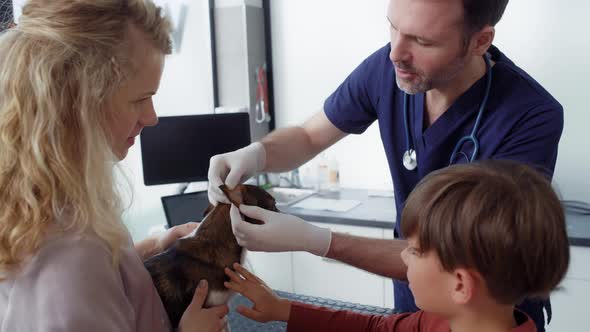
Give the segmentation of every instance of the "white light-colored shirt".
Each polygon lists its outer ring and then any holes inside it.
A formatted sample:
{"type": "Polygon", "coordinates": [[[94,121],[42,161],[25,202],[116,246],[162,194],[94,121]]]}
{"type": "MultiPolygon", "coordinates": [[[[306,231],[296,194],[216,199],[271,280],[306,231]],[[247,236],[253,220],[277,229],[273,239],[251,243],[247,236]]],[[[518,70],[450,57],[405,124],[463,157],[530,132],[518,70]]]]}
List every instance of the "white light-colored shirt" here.
{"type": "Polygon", "coordinates": [[[107,246],[96,237],[89,235],[70,235],[54,236],[47,240],[40,249],[14,278],[0,282],[0,332],[59,332],[78,331],[91,332],[95,331],[154,332],[171,331],[169,320],[149,274],[135,250],[132,246],[122,252],[117,270],[112,263],[111,253],[107,246]]]}

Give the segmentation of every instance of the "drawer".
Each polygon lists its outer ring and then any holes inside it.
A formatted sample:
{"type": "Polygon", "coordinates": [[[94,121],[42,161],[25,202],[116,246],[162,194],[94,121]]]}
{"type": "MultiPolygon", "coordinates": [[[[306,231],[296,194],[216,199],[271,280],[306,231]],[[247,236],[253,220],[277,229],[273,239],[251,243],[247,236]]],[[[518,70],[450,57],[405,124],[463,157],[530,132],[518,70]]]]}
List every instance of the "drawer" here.
{"type": "Polygon", "coordinates": [[[584,332],[588,330],[587,314],[588,316],[587,302],[590,297],[590,281],[569,279],[566,279],[561,286],[562,289],[556,291],[551,294],[551,299],[553,315],[552,320],[545,330],[548,332],[561,332],[565,331],[572,332],[584,332]]]}
{"type": "MultiPolygon", "coordinates": [[[[308,253],[296,252],[293,256],[293,288],[295,293],[363,304],[383,307],[385,303],[385,286],[390,280],[356,268],[332,259],[317,257],[308,253]]],[[[313,223],[318,226],[330,228],[334,232],[379,239],[383,238],[383,229],[364,227],[318,223],[313,223]]]]}
{"type": "Polygon", "coordinates": [[[295,293],[305,295],[321,297],[343,301],[383,307],[384,305],[384,278],[334,260],[318,257],[307,253],[297,252],[293,254],[293,288],[295,293]]]}
{"type": "Polygon", "coordinates": [[[293,282],[292,259],[293,253],[289,252],[281,253],[253,252],[248,251],[245,258],[245,267],[263,280],[273,289],[289,292],[293,292],[293,282]]]}
{"type": "Polygon", "coordinates": [[[570,249],[570,265],[567,273],[566,278],[570,279],[574,279],[585,280],[590,281],[590,248],[585,247],[571,246],[570,249]]]}

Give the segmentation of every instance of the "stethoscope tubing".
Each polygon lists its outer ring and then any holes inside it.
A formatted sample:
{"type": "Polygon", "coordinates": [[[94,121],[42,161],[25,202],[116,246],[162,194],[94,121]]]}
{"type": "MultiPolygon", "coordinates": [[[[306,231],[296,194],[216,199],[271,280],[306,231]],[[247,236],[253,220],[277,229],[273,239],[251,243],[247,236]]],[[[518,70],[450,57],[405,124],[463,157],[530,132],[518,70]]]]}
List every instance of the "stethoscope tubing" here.
{"type": "MultiPolygon", "coordinates": [[[[449,160],[449,165],[452,165],[457,155],[464,144],[470,141],[475,146],[470,159],[465,153],[461,152],[469,162],[473,162],[476,158],[479,151],[479,141],[477,138],[477,133],[482,120],[483,111],[487,105],[491,88],[492,78],[491,63],[488,55],[486,54],[484,58],[486,65],[486,88],[478,113],[476,120],[470,135],[462,137],[455,146],[449,160]]],[[[405,127],[406,149],[404,156],[415,156],[415,152],[410,141],[409,122],[409,94],[404,93],[404,123],[405,127]]],[[[413,164],[413,167],[408,167],[406,162],[403,163],[405,168],[410,171],[415,169],[417,165],[417,156],[416,160],[412,160],[409,164],[413,164]]]]}
{"type": "Polygon", "coordinates": [[[404,93],[404,117],[405,131],[406,151],[411,151],[410,138],[409,127],[408,104],[410,96],[406,93],[404,93]]]}

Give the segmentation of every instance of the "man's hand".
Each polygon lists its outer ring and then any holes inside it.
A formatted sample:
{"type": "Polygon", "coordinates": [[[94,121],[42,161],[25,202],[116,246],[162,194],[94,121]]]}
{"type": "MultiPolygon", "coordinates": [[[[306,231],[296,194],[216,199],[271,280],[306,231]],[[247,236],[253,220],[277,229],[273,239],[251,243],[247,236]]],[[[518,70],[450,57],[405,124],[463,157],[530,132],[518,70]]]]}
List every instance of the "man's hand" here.
{"type": "Polygon", "coordinates": [[[239,244],[249,250],[254,251],[280,252],[291,251],[305,251],[318,256],[325,256],[330,246],[331,238],[331,230],[315,226],[297,217],[267,210],[254,206],[248,206],[242,204],[239,209],[233,204],[230,211],[233,232],[239,244]],[[247,216],[264,222],[263,226],[249,223],[243,220],[240,212],[247,216]]]}
{"type": "Polygon", "coordinates": [[[260,279],[248,271],[236,262],[233,266],[235,272],[228,268],[224,269],[226,274],[231,280],[223,283],[227,288],[239,293],[251,300],[254,304],[252,309],[241,305],[236,308],[237,312],[246,317],[259,322],[280,321],[288,321],[290,316],[291,302],[278,296],[260,279]]]}
{"type": "Polygon", "coordinates": [[[203,308],[208,292],[208,284],[206,280],[201,280],[198,287],[196,289],[192,301],[183,314],[179,324],[179,332],[215,332],[224,331],[227,324],[227,318],[226,316],[229,311],[228,307],[225,305],[218,306],[207,309],[203,308]]]}
{"type": "Polygon", "coordinates": [[[224,183],[231,191],[238,185],[254,175],[258,172],[264,169],[266,161],[266,153],[263,145],[259,142],[255,142],[244,148],[231,152],[214,156],[210,160],[208,175],[209,186],[208,187],[208,196],[211,204],[216,205],[220,202],[230,204],[229,200],[219,188],[224,183]]]}
{"type": "Polygon", "coordinates": [[[136,250],[142,259],[145,260],[168,249],[176,240],[193,232],[199,225],[199,223],[194,222],[190,222],[185,224],[172,227],[165,232],[151,236],[135,244],[136,250]]]}

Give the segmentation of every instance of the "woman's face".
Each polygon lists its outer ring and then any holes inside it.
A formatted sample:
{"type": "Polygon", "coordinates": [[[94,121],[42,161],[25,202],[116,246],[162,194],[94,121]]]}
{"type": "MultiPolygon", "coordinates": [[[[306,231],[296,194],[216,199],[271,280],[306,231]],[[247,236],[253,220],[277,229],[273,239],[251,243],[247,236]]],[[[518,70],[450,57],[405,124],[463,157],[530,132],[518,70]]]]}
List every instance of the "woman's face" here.
{"type": "Polygon", "coordinates": [[[124,159],[129,149],[135,142],[136,137],[140,134],[144,127],[157,125],[158,120],[153,103],[153,97],[158,89],[164,66],[164,54],[151,45],[141,32],[134,28],[130,28],[130,43],[132,50],[132,61],[137,69],[134,75],[123,83],[113,96],[108,104],[110,114],[107,131],[110,137],[111,148],[119,160],[124,159]]]}

